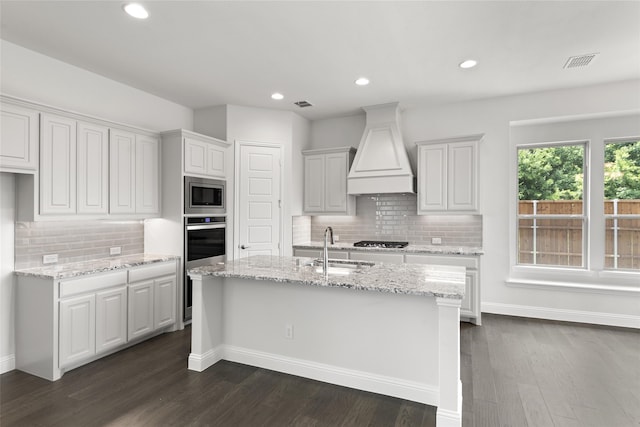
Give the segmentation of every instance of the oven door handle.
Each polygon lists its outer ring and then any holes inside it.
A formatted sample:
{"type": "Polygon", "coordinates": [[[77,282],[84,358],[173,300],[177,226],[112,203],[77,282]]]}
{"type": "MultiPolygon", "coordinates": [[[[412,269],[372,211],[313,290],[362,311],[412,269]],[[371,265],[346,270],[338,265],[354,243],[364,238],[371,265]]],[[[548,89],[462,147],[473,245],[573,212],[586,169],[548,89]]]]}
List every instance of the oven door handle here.
{"type": "Polygon", "coordinates": [[[190,225],[186,226],[187,231],[195,230],[199,230],[214,229],[226,228],[226,224],[211,224],[209,225],[190,225]]]}

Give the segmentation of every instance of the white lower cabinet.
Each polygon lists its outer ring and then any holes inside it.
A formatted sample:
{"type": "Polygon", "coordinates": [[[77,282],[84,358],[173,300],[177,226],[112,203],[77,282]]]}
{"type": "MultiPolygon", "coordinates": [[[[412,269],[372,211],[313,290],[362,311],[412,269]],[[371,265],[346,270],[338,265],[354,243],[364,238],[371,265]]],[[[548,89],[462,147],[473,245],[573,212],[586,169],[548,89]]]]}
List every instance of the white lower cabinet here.
{"type": "MultiPolygon", "coordinates": [[[[323,257],[323,250],[313,249],[294,249],[294,256],[304,257],[319,258],[323,257]]],[[[350,253],[346,251],[328,251],[328,259],[348,259],[350,253]]]]}
{"type": "Polygon", "coordinates": [[[16,369],[50,380],[57,380],[66,371],[82,365],[158,333],[169,330],[176,320],[177,261],[155,263],[133,268],[60,280],[28,276],[19,276],[16,288],[16,336],[21,337],[16,342],[16,369]]]}
{"type": "Polygon", "coordinates": [[[170,276],[154,280],[154,324],[156,330],[172,324],[176,321],[176,276],[170,276]]]}
{"type": "Polygon", "coordinates": [[[127,341],[127,286],[117,288],[99,292],[96,295],[96,353],[103,353],[126,343],[127,341]]]}
{"type": "Polygon", "coordinates": [[[129,340],[151,333],[154,329],[154,282],[152,280],[129,285],[129,293],[128,316],[129,320],[128,335],[129,340]]]}
{"type": "Polygon", "coordinates": [[[59,361],[60,367],[64,367],[80,360],[88,358],[94,355],[96,351],[95,348],[96,334],[95,325],[96,301],[95,294],[65,299],[60,301],[60,314],[59,361]]]}

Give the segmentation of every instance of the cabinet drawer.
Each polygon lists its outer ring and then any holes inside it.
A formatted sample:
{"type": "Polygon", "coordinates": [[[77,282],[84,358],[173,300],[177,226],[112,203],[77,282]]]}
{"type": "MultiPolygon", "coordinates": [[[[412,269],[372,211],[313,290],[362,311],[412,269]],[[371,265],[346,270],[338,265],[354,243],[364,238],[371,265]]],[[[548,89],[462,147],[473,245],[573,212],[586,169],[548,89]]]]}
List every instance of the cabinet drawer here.
{"type": "Polygon", "coordinates": [[[354,252],[350,252],[350,259],[376,262],[389,263],[396,263],[400,264],[403,263],[403,254],[395,253],[374,253],[354,252]]]}
{"type": "Polygon", "coordinates": [[[106,273],[105,274],[91,275],[76,279],[65,280],[60,282],[60,296],[61,298],[83,293],[88,293],[107,288],[120,285],[125,285],[127,282],[127,270],[106,273]]]}
{"type": "Polygon", "coordinates": [[[453,255],[454,256],[426,255],[413,255],[407,254],[405,257],[405,263],[415,263],[435,265],[463,266],[469,269],[478,269],[479,260],[475,257],[469,257],[453,255]]]}
{"type": "Polygon", "coordinates": [[[168,275],[176,275],[176,267],[175,262],[166,262],[145,266],[139,267],[129,270],[129,282],[136,282],[140,281],[168,275]]]}

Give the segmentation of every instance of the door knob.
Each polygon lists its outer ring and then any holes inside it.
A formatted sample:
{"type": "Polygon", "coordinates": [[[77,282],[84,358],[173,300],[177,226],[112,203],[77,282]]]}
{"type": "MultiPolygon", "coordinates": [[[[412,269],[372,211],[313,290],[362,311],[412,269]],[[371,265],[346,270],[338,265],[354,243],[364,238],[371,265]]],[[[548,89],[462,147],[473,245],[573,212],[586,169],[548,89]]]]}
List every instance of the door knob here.
{"type": "Polygon", "coordinates": [[[244,245],[240,245],[240,248],[243,249],[247,249],[250,247],[248,246],[247,246],[243,244],[244,245]]]}

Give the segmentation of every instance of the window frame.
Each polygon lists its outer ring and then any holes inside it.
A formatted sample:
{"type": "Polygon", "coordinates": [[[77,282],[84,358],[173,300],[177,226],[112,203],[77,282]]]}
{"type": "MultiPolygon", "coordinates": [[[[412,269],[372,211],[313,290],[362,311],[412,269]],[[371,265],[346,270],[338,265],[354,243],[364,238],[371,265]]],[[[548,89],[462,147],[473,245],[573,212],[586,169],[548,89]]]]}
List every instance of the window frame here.
{"type": "MultiPolygon", "coordinates": [[[[589,176],[590,140],[581,139],[579,140],[555,141],[545,142],[523,143],[515,145],[515,222],[515,258],[512,262],[512,268],[517,269],[524,268],[554,270],[588,271],[590,263],[589,226],[589,210],[590,190],[589,176]],[[535,214],[519,214],[519,198],[518,194],[519,186],[518,178],[519,174],[519,158],[518,154],[521,149],[529,149],[559,147],[562,146],[583,146],[583,178],[582,215],[569,214],[565,215],[561,214],[549,214],[545,215],[535,214]],[[538,219],[579,219],[582,223],[582,262],[580,266],[569,266],[546,264],[523,264],[519,263],[519,225],[521,219],[532,219],[534,223],[538,219]]],[[[535,242],[534,244],[534,255],[535,253],[535,242]]]]}

